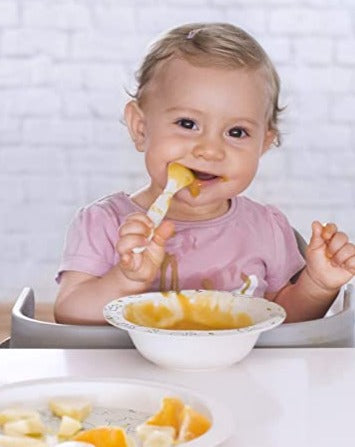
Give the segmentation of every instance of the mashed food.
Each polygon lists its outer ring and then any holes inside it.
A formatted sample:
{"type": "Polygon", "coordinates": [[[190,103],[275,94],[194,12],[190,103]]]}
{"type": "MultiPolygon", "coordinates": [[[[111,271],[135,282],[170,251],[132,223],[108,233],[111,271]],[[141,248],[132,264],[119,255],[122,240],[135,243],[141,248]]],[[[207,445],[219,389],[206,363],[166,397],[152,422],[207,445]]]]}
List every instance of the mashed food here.
{"type": "Polygon", "coordinates": [[[223,298],[218,299],[210,293],[188,296],[181,293],[169,293],[164,300],[156,301],[150,300],[129,304],[125,310],[125,318],[132,323],[142,326],[164,329],[179,330],[216,330],[235,329],[249,326],[253,324],[251,317],[247,313],[236,311],[233,306],[233,301],[229,300],[224,301],[223,298]]]}

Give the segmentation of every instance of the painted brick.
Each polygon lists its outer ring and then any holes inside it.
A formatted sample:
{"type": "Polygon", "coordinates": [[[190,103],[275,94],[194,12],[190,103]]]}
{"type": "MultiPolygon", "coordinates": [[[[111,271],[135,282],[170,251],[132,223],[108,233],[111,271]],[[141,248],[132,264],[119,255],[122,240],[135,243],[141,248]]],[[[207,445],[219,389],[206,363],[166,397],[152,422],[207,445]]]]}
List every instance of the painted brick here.
{"type": "Polygon", "coordinates": [[[30,88],[28,89],[19,89],[15,91],[11,90],[0,90],[0,101],[2,109],[2,113],[4,113],[8,116],[50,116],[59,114],[61,103],[58,93],[50,89],[38,88],[36,89],[30,88]]]}
{"type": "Polygon", "coordinates": [[[334,43],[332,39],[328,38],[310,38],[294,38],[293,45],[295,53],[295,60],[303,62],[307,64],[328,64],[332,62],[334,54],[334,43]]]}
{"type": "MultiPolygon", "coordinates": [[[[1,148],[6,148],[10,144],[18,144],[21,140],[21,130],[20,126],[21,124],[19,119],[11,117],[5,116],[1,113],[0,118],[0,160],[2,156],[2,152],[1,148]]],[[[1,164],[0,162],[0,166],[4,166],[1,164]]]]}
{"type": "Polygon", "coordinates": [[[23,125],[23,133],[24,141],[30,144],[46,145],[50,144],[66,146],[69,145],[75,146],[77,145],[81,146],[86,145],[92,141],[92,127],[90,121],[77,120],[73,121],[56,120],[25,118],[23,125]]]}
{"type": "Polygon", "coordinates": [[[46,1],[41,0],[37,1],[30,0],[32,1],[23,3],[22,18],[24,26],[42,28],[74,30],[91,27],[90,10],[83,4],[79,4],[72,0],[61,0],[60,2],[46,1]]]}
{"type": "Polygon", "coordinates": [[[7,27],[15,26],[18,25],[19,21],[19,15],[18,6],[17,2],[16,2],[12,0],[2,0],[0,3],[0,26],[7,27]]]}
{"type": "Polygon", "coordinates": [[[293,225],[308,239],[312,220],[334,221],[355,240],[354,132],[355,56],[354,0],[196,0],[135,0],[107,0],[100,2],[81,0],[0,0],[0,198],[1,208],[0,231],[0,300],[14,298],[25,284],[34,287],[37,300],[53,300],[57,290],[54,278],[61,254],[66,229],[77,208],[117,190],[134,192],[149,180],[144,168],[144,155],[135,150],[127,130],[120,122],[128,96],[124,88],[135,91],[134,75],[150,41],[167,28],[184,22],[203,21],[230,21],[243,27],[257,38],[275,63],[281,78],[281,105],[289,105],[279,118],[284,145],[268,152],[262,159],[257,177],[245,193],[256,200],[279,206],[293,225]]]}
{"type": "Polygon", "coordinates": [[[225,20],[226,18],[223,8],[214,9],[206,7],[204,8],[191,6],[188,8],[174,7],[169,7],[166,5],[160,5],[158,14],[155,8],[141,7],[137,9],[137,30],[140,31],[142,29],[154,32],[155,33],[160,33],[172,27],[178,26],[183,23],[204,22],[216,22],[225,20]]]}
{"type": "Polygon", "coordinates": [[[290,62],[292,56],[291,49],[291,43],[289,38],[279,37],[264,37],[260,42],[265,50],[268,54],[274,64],[282,64],[290,62]]]}
{"type": "Polygon", "coordinates": [[[266,18],[266,10],[262,8],[242,8],[238,5],[237,7],[226,8],[226,20],[236,25],[241,27],[251,34],[261,33],[265,32],[267,23],[266,18]]]}
{"type": "Polygon", "coordinates": [[[27,144],[24,146],[20,145],[7,147],[3,146],[0,152],[0,164],[9,175],[28,175],[31,179],[35,180],[42,175],[50,173],[55,176],[64,172],[65,172],[66,153],[60,147],[36,146],[28,146],[27,144]]]}
{"type": "Polygon", "coordinates": [[[316,35],[339,36],[344,36],[351,35],[352,31],[352,20],[350,14],[345,10],[340,10],[339,8],[319,9],[314,9],[303,7],[279,9],[270,11],[270,32],[278,34],[291,34],[295,35],[306,34],[316,35]]]}
{"type": "Polygon", "coordinates": [[[40,54],[45,54],[57,58],[62,58],[66,57],[68,49],[68,36],[65,32],[42,29],[36,29],[22,28],[24,29],[4,30],[2,38],[3,54],[10,56],[34,56],[40,54]]]}
{"type": "Polygon", "coordinates": [[[319,67],[300,66],[296,67],[288,66],[279,66],[279,73],[286,89],[289,90],[299,92],[322,92],[326,93],[351,92],[355,90],[353,70],[349,68],[333,66],[319,67]]]}
{"type": "Polygon", "coordinates": [[[346,95],[338,96],[334,98],[333,106],[331,110],[331,116],[334,121],[343,123],[346,122],[355,123],[355,94],[351,95],[346,95]]]}
{"type": "Polygon", "coordinates": [[[13,87],[27,85],[31,82],[31,68],[29,62],[25,60],[19,60],[7,58],[2,58],[0,61],[0,88],[7,87],[13,87]]]}
{"type": "Polygon", "coordinates": [[[337,61],[343,64],[350,65],[355,65],[355,39],[349,39],[345,40],[341,40],[337,42],[336,43],[336,55],[337,61]]]}
{"type": "Polygon", "coordinates": [[[119,25],[120,33],[125,33],[127,32],[132,33],[136,31],[135,10],[130,6],[120,6],[118,2],[107,3],[97,2],[93,4],[93,10],[92,12],[94,27],[100,30],[111,30],[115,31],[119,25]]]}

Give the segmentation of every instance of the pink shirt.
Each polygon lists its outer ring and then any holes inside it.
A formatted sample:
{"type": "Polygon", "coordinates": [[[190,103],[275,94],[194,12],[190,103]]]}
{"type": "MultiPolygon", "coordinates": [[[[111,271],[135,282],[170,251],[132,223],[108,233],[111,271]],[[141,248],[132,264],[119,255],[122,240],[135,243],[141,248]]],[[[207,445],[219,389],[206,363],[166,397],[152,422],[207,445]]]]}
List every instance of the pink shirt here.
{"type": "MultiPolygon", "coordinates": [[[[206,288],[206,279],[210,287],[220,290],[237,291],[250,295],[263,296],[265,291],[278,291],[288,282],[290,278],[304,266],[304,260],[298,250],[295,237],[292,228],[283,214],[273,206],[259,204],[243,196],[232,198],[230,210],[222,216],[211,220],[190,222],[174,221],[176,233],[167,243],[166,248],[167,253],[174,255],[178,265],[179,285],[180,289],[195,289],[206,288]]],[[[118,237],[118,229],[128,214],[139,211],[144,212],[142,208],[131,201],[127,194],[120,192],[103,198],[79,210],[71,223],[67,235],[65,247],[57,278],[59,283],[61,272],[68,270],[83,272],[96,276],[102,276],[119,261],[119,256],[115,249],[118,237]]],[[[152,285],[151,291],[159,290],[160,273],[152,285]]],[[[167,269],[166,284],[170,285],[171,268],[167,269]]]]}

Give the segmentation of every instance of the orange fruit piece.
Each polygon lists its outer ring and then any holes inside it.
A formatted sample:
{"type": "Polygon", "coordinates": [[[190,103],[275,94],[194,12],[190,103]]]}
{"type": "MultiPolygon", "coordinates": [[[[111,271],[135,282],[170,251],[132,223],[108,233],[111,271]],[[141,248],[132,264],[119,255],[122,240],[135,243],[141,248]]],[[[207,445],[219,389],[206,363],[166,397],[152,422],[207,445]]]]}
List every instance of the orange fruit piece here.
{"type": "Polygon", "coordinates": [[[177,440],[179,442],[186,442],[196,438],[202,435],[211,427],[211,423],[207,417],[193,409],[190,406],[186,405],[185,406],[182,413],[181,422],[180,428],[177,440]]]}
{"type": "Polygon", "coordinates": [[[92,444],[96,447],[129,447],[130,445],[125,432],[123,428],[119,427],[99,427],[90,429],[81,432],[72,438],[73,441],[78,441],[87,442],[92,444]]]}
{"type": "Polygon", "coordinates": [[[172,426],[175,430],[175,437],[177,437],[179,432],[182,414],[183,413],[184,405],[180,399],[172,397],[163,398],[160,410],[146,421],[145,423],[149,425],[164,426],[172,426]]]}

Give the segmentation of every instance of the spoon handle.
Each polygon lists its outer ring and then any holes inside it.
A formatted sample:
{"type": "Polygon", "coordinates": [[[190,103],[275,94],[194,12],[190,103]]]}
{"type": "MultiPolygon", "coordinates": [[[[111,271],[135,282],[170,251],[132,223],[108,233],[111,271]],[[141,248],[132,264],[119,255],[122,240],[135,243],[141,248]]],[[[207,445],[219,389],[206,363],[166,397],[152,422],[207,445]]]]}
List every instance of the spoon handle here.
{"type": "MultiPolygon", "coordinates": [[[[174,180],[170,179],[162,193],[161,193],[149,208],[147,212],[147,216],[153,221],[154,227],[151,232],[147,239],[149,243],[154,235],[154,229],[157,228],[165,216],[167,212],[170,205],[171,200],[175,192],[176,192],[180,189],[177,184],[174,180]]],[[[140,253],[144,251],[146,247],[142,246],[143,247],[136,247],[131,250],[135,253],[140,253]]]]}

